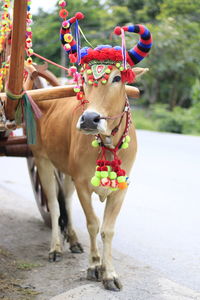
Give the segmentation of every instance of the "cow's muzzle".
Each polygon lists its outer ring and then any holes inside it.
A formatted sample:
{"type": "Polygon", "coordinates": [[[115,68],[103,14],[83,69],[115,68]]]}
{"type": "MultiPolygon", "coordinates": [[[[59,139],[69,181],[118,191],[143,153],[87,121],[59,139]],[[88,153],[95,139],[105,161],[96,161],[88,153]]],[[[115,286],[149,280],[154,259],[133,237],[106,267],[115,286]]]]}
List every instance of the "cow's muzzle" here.
{"type": "Polygon", "coordinates": [[[106,124],[105,120],[102,120],[101,115],[94,111],[85,111],[80,117],[77,124],[77,128],[87,134],[91,134],[104,133],[106,129],[106,124]]]}
{"type": "Polygon", "coordinates": [[[80,129],[89,130],[96,130],[100,121],[100,115],[98,113],[94,112],[89,112],[87,111],[83,113],[80,120],[80,129]]]}

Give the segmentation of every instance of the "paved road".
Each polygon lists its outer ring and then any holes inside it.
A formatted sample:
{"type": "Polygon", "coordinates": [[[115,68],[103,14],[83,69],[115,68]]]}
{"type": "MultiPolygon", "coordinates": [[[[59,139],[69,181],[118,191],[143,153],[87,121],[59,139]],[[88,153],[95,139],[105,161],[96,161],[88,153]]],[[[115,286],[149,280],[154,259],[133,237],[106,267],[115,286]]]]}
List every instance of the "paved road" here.
{"type": "MultiPolygon", "coordinates": [[[[164,276],[196,291],[200,291],[200,200],[199,189],[200,167],[200,137],[195,137],[172,134],[138,131],[139,152],[137,158],[132,174],[132,182],[128,192],[124,206],[118,219],[114,244],[115,249],[128,255],[162,272],[164,276]]],[[[4,158],[0,158],[0,185],[27,198],[25,210],[34,205],[34,201],[24,159],[4,158]]],[[[74,200],[74,217],[77,225],[81,230],[85,222],[83,214],[77,199],[74,200]]],[[[102,214],[103,205],[95,198],[94,203],[99,215],[102,214]]],[[[20,203],[16,203],[16,209],[21,210],[20,203]]]]}

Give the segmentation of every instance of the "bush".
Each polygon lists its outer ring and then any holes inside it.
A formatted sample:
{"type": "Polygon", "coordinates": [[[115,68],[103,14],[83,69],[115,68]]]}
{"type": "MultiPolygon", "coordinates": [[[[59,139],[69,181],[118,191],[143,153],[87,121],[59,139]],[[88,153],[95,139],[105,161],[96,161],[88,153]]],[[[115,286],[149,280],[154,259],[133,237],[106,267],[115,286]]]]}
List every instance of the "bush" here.
{"type": "Polygon", "coordinates": [[[151,106],[147,109],[136,109],[133,113],[133,118],[137,129],[141,129],[167,132],[189,134],[200,135],[200,102],[194,104],[190,109],[186,109],[179,107],[175,107],[173,111],[169,111],[166,105],[159,104],[155,104],[151,106]]]}

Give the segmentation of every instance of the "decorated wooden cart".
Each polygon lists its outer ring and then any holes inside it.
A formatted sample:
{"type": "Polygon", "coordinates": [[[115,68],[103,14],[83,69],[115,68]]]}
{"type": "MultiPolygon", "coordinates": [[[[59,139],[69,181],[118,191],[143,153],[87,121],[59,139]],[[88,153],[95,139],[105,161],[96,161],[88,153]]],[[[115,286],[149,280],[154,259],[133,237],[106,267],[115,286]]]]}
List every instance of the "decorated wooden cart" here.
{"type": "MultiPolygon", "coordinates": [[[[33,156],[27,142],[27,137],[26,133],[28,120],[25,122],[16,122],[16,110],[21,100],[27,95],[31,97],[35,103],[39,104],[41,101],[52,100],[66,97],[66,101],[68,96],[75,96],[74,85],[60,86],[58,80],[52,73],[47,70],[47,64],[40,66],[32,64],[31,51],[27,51],[26,47],[27,39],[27,35],[30,31],[29,25],[27,26],[27,20],[30,16],[29,10],[27,13],[27,1],[23,0],[15,0],[14,3],[12,30],[10,30],[10,19],[8,19],[7,11],[10,0],[4,0],[4,7],[5,9],[2,23],[3,41],[1,38],[0,61],[1,90],[0,97],[0,156],[22,157],[26,158],[32,185],[37,205],[46,224],[50,225],[50,215],[48,211],[48,204],[40,180],[33,156]],[[41,88],[39,77],[45,78],[51,87],[46,88],[41,88]],[[22,128],[23,132],[22,136],[15,136],[14,132],[18,128],[22,128]],[[29,56],[25,62],[25,49],[29,56]]],[[[139,91],[136,87],[126,86],[127,95],[135,98],[139,97],[139,91]]]]}

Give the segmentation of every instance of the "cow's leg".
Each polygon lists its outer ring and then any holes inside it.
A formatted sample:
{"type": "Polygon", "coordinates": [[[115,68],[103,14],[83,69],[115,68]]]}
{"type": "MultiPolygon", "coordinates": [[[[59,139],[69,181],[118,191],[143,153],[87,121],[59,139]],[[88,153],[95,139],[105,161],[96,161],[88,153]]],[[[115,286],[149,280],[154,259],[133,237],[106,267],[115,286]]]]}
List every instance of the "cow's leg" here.
{"type": "Polygon", "coordinates": [[[85,186],[87,185],[76,185],[77,192],[83,209],[86,217],[87,224],[87,228],[89,233],[90,239],[90,248],[89,263],[89,267],[87,271],[87,279],[100,281],[101,279],[101,264],[99,252],[97,247],[96,238],[99,231],[99,220],[94,211],[92,205],[91,193],[87,190],[85,186]]]}
{"type": "Polygon", "coordinates": [[[50,250],[49,255],[49,260],[50,262],[54,261],[58,261],[61,259],[62,247],[61,241],[60,230],[58,223],[59,218],[60,214],[59,205],[57,200],[56,183],[55,177],[54,174],[54,167],[51,162],[47,159],[41,158],[35,158],[35,160],[38,170],[40,178],[42,185],[43,188],[48,200],[48,206],[50,211],[52,227],[52,234],[50,250]]]}
{"type": "Polygon", "coordinates": [[[71,208],[72,204],[72,196],[74,192],[75,188],[74,184],[71,178],[71,176],[67,175],[65,175],[64,182],[65,200],[65,205],[68,217],[67,234],[67,241],[68,241],[70,245],[70,249],[72,253],[81,253],[83,252],[83,248],[82,247],[78,240],[76,233],[73,227],[72,218],[72,212],[71,208]]]}
{"type": "Polygon", "coordinates": [[[108,196],[105,209],[104,216],[103,224],[101,230],[101,235],[103,243],[103,256],[102,261],[103,283],[105,288],[109,290],[119,291],[122,287],[117,274],[115,271],[112,261],[112,238],[113,240],[115,222],[121,208],[125,194],[125,192],[123,191],[119,191],[116,193],[114,192],[108,196]]]}

